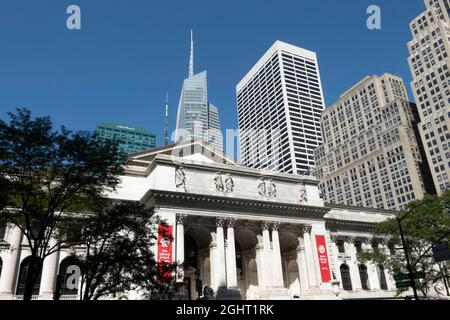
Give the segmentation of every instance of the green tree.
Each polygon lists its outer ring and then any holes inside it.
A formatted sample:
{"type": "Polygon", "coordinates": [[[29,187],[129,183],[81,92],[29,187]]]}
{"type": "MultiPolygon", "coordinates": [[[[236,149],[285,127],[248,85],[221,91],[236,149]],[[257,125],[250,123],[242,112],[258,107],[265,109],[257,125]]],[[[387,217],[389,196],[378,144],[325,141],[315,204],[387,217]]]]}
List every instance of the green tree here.
{"type": "Polygon", "coordinates": [[[161,280],[161,272],[166,271],[157,266],[152,249],[157,233],[152,231],[152,226],[156,226],[162,223],[157,217],[153,215],[153,210],[138,202],[116,202],[106,201],[97,206],[82,223],[81,237],[85,253],[80,256],[82,274],[81,279],[81,300],[96,300],[103,297],[120,296],[126,295],[129,290],[138,290],[145,297],[151,292],[160,290],[167,282],[161,280]]]}
{"type": "MultiPolygon", "coordinates": [[[[438,264],[434,261],[431,248],[435,244],[442,241],[448,241],[450,236],[450,216],[449,212],[450,204],[450,191],[445,193],[440,197],[433,195],[426,195],[423,200],[411,202],[407,207],[407,211],[398,213],[399,218],[404,218],[401,222],[407,244],[409,256],[415,271],[424,271],[427,278],[416,281],[418,290],[425,296],[429,295],[433,289],[436,289],[438,284],[444,284],[446,288],[446,294],[450,296],[448,285],[449,274],[448,273],[449,262],[439,263],[438,264]]],[[[369,261],[382,265],[393,274],[404,273],[408,273],[406,266],[406,261],[402,245],[398,223],[396,217],[375,225],[374,230],[375,237],[383,238],[390,248],[391,255],[379,250],[364,251],[358,254],[358,259],[361,263],[365,263],[369,261]]],[[[398,289],[399,294],[408,289],[398,289]]]]}
{"type": "Polygon", "coordinates": [[[67,216],[74,212],[80,215],[90,210],[95,204],[103,201],[105,191],[111,191],[116,188],[122,168],[116,160],[117,146],[111,143],[99,143],[93,134],[84,132],[72,132],[63,127],[58,131],[54,131],[51,119],[47,117],[39,117],[32,119],[30,110],[17,108],[15,113],[8,113],[10,119],[8,123],[0,119],[0,221],[16,225],[22,231],[31,251],[31,260],[26,280],[24,299],[31,300],[33,287],[45,258],[58,250],[72,246],[82,239],[76,238],[71,239],[71,233],[67,231],[67,216]],[[56,243],[51,244],[51,238],[56,238],[56,243]]]}

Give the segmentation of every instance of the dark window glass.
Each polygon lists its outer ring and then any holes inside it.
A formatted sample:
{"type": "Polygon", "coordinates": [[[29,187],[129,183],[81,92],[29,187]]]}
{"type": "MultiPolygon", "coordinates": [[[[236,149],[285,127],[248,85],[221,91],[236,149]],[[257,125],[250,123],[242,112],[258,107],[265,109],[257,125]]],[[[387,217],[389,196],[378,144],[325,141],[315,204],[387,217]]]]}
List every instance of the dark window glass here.
{"type": "Polygon", "coordinates": [[[365,290],[370,290],[369,285],[369,280],[368,276],[367,267],[364,265],[360,265],[359,268],[359,272],[361,281],[362,289],[365,290]]]}
{"type": "Polygon", "coordinates": [[[71,256],[66,258],[62,261],[60,265],[59,278],[61,290],[60,294],[63,295],[77,295],[78,293],[78,288],[74,289],[70,289],[68,286],[70,278],[73,274],[75,272],[67,269],[71,266],[76,266],[81,267],[80,261],[74,256],[71,256]]]}
{"type": "MultiPolygon", "coordinates": [[[[16,295],[23,295],[25,290],[25,285],[30,263],[32,256],[25,258],[22,262],[20,266],[18,281],[16,289],[16,295]]],[[[42,268],[42,263],[40,263],[38,276],[36,278],[34,285],[33,291],[32,295],[37,295],[39,294],[41,278],[42,268]]]]}
{"type": "Polygon", "coordinates": [[[353,291],[349,268],[346,264],[342,264],[344,265],[341,265],[340,269],[342,281],[343,289],[347,291],[353,291]]]}

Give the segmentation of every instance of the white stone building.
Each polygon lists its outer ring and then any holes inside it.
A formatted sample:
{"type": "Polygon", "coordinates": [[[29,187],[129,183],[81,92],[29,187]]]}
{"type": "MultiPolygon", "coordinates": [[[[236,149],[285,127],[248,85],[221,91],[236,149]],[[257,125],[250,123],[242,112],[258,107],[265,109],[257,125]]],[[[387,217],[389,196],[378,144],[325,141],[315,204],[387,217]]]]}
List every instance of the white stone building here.
{"type": "MultiPolygon", "coordinates": [[[[156,213],[166,220],[172,230],[173,240],[159,239],[154,248],[157,260],[183,263],[184,267],[174,272],[177,282],[186,284],[187,298],[196,299],[196,271],[204,286],[208,283],[216,292],[219,287],[237,288],[244,299],[338,299],[395,297],[395,288],[392,278],[384,269],[374,265],[359,266],[356,257],[357,250],[368,248],[376,242],[379,250],[388,250],[378,239],[373,239],[370,230],[373,224],[391,217],[393,212],[325,204],[319,195],[318,182],[315,177],[284,174],[247,168],[218,154],[200,142],[194,141],[165,147],[130,156],[119,188],[111,197],[117,199],[143,201],[153,205],[156,213]]],[[[20,299],[23,282],[23,264],[29,253],[19,229],[7,228],[0,246],[0,299],[20,299]]],[[[40,284],[36,286],[35,299],[51,299],[55,288],[55,278],[58,273],[63,273],[71,258],[71,252],[59,252],[45,259],[40,284]]],[[[70,291],[66,288],[61,299],[76,299],[77,290],[70,291]]]]}

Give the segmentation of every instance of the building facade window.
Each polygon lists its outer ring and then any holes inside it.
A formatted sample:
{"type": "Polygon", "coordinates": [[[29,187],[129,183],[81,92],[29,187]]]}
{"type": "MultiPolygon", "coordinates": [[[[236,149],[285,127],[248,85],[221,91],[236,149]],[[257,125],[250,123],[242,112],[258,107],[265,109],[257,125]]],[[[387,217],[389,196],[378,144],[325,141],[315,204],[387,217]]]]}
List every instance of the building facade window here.
{"type": "Polygon", "coordinates": [[[78,258],[74,256],[70,256],[70,257],[65,258],[60,264],[59,278],[61,291],[60,294],[63,295],[78,295],[78,288],[73,289],[69,288],[70,284],[70,280],[69,278],[74,274],[68,272],[68,268],[71,266],[76,266],[81,267],[81,264],[78,258]]]}
{"type": "MultiPolygon", "coordinates": [[[[18,279],[16,289],[16,295],[23,295],[25,292],[25,288],[27,276],[29,268],[29,265],[32,258],[30,255],[29,257],[25,258],[20,265],[20,267],[18,279]]],[[[39,294],[41,278],[42,268],[42,263],[40,269],[37,279],[36,277],[36,280],[33,289],[33,295],[37,295],[39,294]]]]}
{"type": "Polygon", "coordinates": [[[385,272],[384,266],[380,265],[377,265],[377,272],[380,285],[380,288],[383,290],[388,290],[388,289],[385,272]]]}
{"type": "Polygon", "coordinates": [[[3,239],[4,240],[5,233],[6,227],[7,226],[1,226],[0,224],[0,243],[3,239]]]}
{"type": "Polygon", "coordinates": [[[338,252],[341,253],[345,253],[345,242],[342,240],[337,240],[337,244],[336,242],[338,248],[338,252]]]}
{"type": "Polygon", "coordinates": [[[345,264],[342,264],[340,268],[343,289],[347,291],[352,291],[353,289],[350,275],[350,271],[349,267],[345,264]]]}
{"type": "Polygon", "coordinates": [[[370,290],[368,274],[367,267],[364,265],[360,265],[359,267],[359,271],[362,288],[364,290],[370,290]]]}

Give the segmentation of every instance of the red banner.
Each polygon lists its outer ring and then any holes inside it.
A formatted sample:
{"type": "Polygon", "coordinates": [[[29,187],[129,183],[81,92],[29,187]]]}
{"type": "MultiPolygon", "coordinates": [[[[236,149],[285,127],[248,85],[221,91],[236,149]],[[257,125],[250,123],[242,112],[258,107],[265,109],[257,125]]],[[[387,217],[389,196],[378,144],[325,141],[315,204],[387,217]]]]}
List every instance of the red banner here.
{"type": "Polygon", "coordinates": [[[325,236],[320,235],[316,235],[316,242],[320,268],[322,280],[323,283],[331,282],[331,275],[328,256],[326,242],[325,236]]]}
{"type": "Polygon", "coordinates": [[[158,245],[157,262],[159,266],[160,264],[160,269],[162,273],[161,278],[164,280],[170,280],[172,277],[172,273],[171,266],[173,263],[172,251],[173,243],[173,226],[159,225],[158,232],[158,245]]]}

